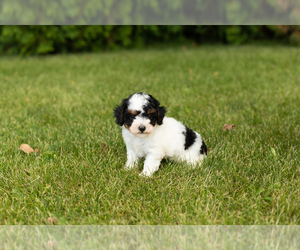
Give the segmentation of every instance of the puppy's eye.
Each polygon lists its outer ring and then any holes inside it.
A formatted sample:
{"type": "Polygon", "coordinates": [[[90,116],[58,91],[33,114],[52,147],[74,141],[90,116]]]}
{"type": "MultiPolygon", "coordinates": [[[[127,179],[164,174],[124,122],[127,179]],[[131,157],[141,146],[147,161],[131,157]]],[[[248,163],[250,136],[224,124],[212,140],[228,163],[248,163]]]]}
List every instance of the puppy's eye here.
{"type": "Polygon", "coordinates": [[[135,118],[135,115],[130,115],[130,118],[133,119],[135,118]]]}
{"type": "Polygon", "coordinates": [[[150,119],[154,116],[151,114],[149,114],[148,117],[150,119]]]}

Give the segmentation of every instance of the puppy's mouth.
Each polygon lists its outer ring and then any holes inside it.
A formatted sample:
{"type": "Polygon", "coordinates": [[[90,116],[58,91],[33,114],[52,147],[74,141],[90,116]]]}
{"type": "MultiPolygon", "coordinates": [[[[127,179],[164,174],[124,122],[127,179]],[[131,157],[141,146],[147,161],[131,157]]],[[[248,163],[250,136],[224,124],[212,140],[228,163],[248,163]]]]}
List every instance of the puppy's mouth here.
{"type": "Polygon", "coordinates": [[[148,132],[140,132],[138,133],[133,133],[136,137],[143,138],[147,137],[149,134],[148,132]]]}

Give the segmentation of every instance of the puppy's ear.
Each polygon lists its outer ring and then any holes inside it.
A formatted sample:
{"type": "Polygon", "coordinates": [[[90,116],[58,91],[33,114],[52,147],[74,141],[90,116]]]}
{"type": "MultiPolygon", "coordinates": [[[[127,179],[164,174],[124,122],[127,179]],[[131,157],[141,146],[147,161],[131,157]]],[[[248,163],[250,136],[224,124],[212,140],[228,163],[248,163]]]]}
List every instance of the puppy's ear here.
{"type": "Polygon", "coordinates": [[[155,108],[158,108],[160,104],[160,102],[151,95],[149,95],[150,99],[149,100],[150,104],[155,108]]]}
{"type": "Polygon", "coordinates": [[[157,109],[157,118],[158,116],[157,123],[158,125],[162,125],[164,116],[165,116],[166,111],[167,112],[165,107],[161,106],[162,107],[159,107],[160,103],[158,100],[153,97],[154,96],[148,95],[150,96],[150,100],[149,101],[152,106],[157,109]]]}
{"type": "Polygon", "coordinates": [[[157,123],[158,125],[162,125],[163,123],[163,119],[165,115],[166,111],[167,112],[165,107],[162,106],[157,109],[158,117],[157,123]]]}
{"type": "Polygon", "coordinates": [[[124,112],[127,107],[127,99],[124,99],[121,104],[121,105],[115,108],[114,111],[114,115],[116,119],[116,123],[121,126],[124,124],[124,112]]]}

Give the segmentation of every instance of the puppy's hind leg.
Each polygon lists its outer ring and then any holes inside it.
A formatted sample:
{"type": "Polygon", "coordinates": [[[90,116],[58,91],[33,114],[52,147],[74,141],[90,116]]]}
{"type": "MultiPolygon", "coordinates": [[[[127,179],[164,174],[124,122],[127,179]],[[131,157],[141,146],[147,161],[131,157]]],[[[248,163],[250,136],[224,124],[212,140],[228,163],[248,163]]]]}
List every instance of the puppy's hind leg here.
{"type": "Polygon", "coordinates": [[[157,155],[150,154],[148,155],[147,155],[144,163],[144,167],[142,173],[139,175],[147,177],[151,177],[153,173],[157,171],[159,168],[160,163],[162,158],[155,156],[157,155]]]}
{"type": "Polygon", "coordinates": [[[181,160],[184,160],[187,164],[193,168],[197,168],[196,167],[201,165],[205,157],[205,155],[200,155],[196,153],[194,154],[189,154],[185,155],[185,157],[181,160]]]}

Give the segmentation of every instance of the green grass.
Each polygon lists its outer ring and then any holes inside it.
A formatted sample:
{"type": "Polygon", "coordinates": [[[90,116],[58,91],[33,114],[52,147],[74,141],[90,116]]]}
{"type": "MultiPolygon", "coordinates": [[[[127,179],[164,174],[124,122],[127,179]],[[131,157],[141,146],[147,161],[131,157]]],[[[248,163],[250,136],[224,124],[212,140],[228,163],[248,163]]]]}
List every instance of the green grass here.
{"type": "Polygon", "coordinates": [[[284,224],[300,224],[300,155],[299,151],[300,131],[299,109],[300,105],[300,49],[288,47],[247,46],[237,47],[203,47],[183,49],[178,48],[77,55],[66,55],[24,58],[2,57],[0,61],[0,224],[49,224],[47,217],[57,217],[57,224],[284,224]],[[208,157],[202,166],[192,169],[182,164],[167,160],[162,163],[159,171],[151,178],[142,178],[138,175],[144,165],[142,160],[138,169],[128,172],[123,169],[126,161],[126,149],[121,134],[121,128],[115,124],[111,110],[125,97],[140,90],[154,95],[168,110],[167,115],[177,119],[201,134],[210,150],[208,157]],[[17,148],[24,142],[39,150],[39,154],[26,155],[17,148]],[[224,123],[237,125],[234,131],[221,131],[224,123]],[[106,150],[102,149],[102,143],[106,143],[106,150]]]}

